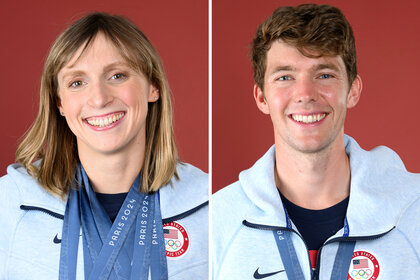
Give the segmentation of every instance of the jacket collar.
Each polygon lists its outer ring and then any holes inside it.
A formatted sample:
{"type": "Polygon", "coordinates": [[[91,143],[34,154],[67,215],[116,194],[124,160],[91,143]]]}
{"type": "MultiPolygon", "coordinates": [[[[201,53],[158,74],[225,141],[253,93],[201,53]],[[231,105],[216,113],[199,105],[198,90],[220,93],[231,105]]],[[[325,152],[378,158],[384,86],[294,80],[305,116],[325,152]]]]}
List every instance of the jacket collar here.
{"type": "MultiPolygon", "coordinates": [[[[347,215],[350,231],[350,236],[368,236],[380,234],[388,231],[398,224],[399,217],[410,202],[420,195],[420,175],[407,172],[401,160],[395,152],[383,146],[377,147],[371,151],[366,151],[360,148],[356,141],[347,135],[345,141],[345,149],[350,159],[351,176],[350,197],[347,215]]],[[[240,173],[239,180],[245,193],[259,210],[246,217],[249,222],[280,227],[286,227],[286,220],[283,206],[274,181],[275,146],[272,146],[264,156],[254,164],[251,168],[240,173]]],[[[342,229],[336,236],[343,235],[342,229]]]]}
{"type": "MultiPolygon", "coordinates": [[[[169,184],[164,186],[160,190],[160,201],[162,214],[162,218],[164,219],[179,215],[208,201],[208,178],[206,174],[194,166],[185,163],[181,163],[176,166],[180,180],[173,178],[169,184]]],[[[14,181],[19,190],[22,201],[22,205],[37,207],[45,209],[59,214],[64,215],[66,205],[66,201],[54,196],[44,189],[40,187],[35,179],[27,173],[26,169],[21,164],[13,164],[8,167],[7,171],[14,181]]]]}

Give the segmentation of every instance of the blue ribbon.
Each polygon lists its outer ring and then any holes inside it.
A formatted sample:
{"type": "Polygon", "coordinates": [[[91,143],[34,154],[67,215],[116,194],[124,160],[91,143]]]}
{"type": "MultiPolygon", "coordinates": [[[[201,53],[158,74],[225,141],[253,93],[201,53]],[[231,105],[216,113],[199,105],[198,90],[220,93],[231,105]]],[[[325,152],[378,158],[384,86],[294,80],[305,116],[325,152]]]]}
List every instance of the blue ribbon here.
{"type": "Polygon", "coordinates": [[[343,241],[339,243],[339,247],[336,255],[332,272],[330,280],[331,279],[347,279],[349,269],[356,242],[354,241],[343,241]]]}
{"type": "MultiPolygon", "coordinates": [[[[283,204],[285,214],[287,230],[277,230],[273,231],[276,242],[288,279],[304,279],[304,276],[291,238],[292,222],[288,214],[286,209],[283,204]]],[[[355,246],[355,241],[343,241],[339,243],[339,247],[336,255],[332,272],[331,279],[346,279],[355,246]]],[[[343,237],[348,237],[350,232],[348,222],[346,216],[344,223],[344,228],[343,237]]]]}
{"type": "Polygon", "coordinates": [[[293,243],[291,237],[291,231],[285,230],[286,231],[278,230],[277,231],[273,231],[276,242],[281,258],[284,267],[286,271],[287,277],[288,280],[298,280],[305,279],[293,243]]]}
{"type": "Polygon", "coordinates": [[[90,185],[86,173],[81,165],[77,171],[77,180],[84,188],[80,187],[76,190],[71,190],[69,196],[64,220],[60,260],[60,267],[59,280],[76,280],[77,257],[80,228],[82,228],[84,261],[84,274],[86,279],[149,279],[149,267],[151,272],[151,279],[168,279],[167,273],[166,252],[164,246],[164,239],[158,194],[146,194],[139,192],[140,182],[140,174],[136,179],[127,196],[113,224],[97,199],[95,194],[90,185]],[[155,246],[155,244],[163,244],[163,246],[155,246]]]}

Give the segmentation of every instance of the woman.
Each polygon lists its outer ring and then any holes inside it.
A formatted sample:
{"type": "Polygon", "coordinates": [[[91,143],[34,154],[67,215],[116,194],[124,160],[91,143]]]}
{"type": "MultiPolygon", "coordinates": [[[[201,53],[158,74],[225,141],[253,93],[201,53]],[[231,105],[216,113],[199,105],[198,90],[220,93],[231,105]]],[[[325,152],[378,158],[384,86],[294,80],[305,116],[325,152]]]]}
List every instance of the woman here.
{"type": "Polygon", "coordinates": [[[179,162],[173,134],[171,101],[167,81],[158,54],[143,33],[132,23],[122,17],[93,12],[75,22],[57,38],[47,57],[41,82],[40,107],[37,118],[17,150],[16,157],[18,163],[8,167],[8,174],[0,179],[0,202],[4,210],[0,218],[0,279],[169,279],[208,279],[208,206],[208,186],[207,175],[190,165],[179,162]]]}

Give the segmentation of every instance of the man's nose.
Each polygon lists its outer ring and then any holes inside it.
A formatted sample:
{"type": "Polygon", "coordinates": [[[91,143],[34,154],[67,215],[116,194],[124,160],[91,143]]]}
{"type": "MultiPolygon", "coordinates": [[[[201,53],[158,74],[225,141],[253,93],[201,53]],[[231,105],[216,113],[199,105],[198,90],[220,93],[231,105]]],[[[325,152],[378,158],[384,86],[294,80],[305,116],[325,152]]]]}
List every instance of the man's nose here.
{"type": "Polygon", "coordinates": [[[294,96],[294,101],[297,103],[308,103],[317,101],[319,95],[314,81],[308,77],[309,78],[303,78],[297,81],[295,85],[294,96]]]}

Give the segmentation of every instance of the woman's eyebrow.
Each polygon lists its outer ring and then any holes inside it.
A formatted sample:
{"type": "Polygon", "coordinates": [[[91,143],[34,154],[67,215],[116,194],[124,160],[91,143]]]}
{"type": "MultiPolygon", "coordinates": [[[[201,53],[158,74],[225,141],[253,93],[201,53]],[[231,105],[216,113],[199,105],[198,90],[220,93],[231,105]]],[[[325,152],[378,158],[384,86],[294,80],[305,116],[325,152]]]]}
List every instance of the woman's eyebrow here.
{"type": "Polygon", "coordinates": [[[108,72],[108,71],[113,69],[114,68],[121,67],[121,66],[125,67],[129,67],[129,64],[127,62],[123,61],[118,61],[111,63],[105,66],[104,68],[104,72],[108,72]]]}
{"type": "MultiPolygon", "coordinates": [[[[67,72],[64,68],[63,71],[64,73],[60,80],[61,81],[63,81],[67,79],[67,77],[72,76],[84,75],[86,72],[82,70],[77,69],[71,70],[73,69],[70,69],[75,67],[75,65],[71,65],[70,67],[65,67],[67,68],[67,72]]],[[[123,61],[115,61],[105,66],[103,70],[105,70],[102,72],[107,72],[115,68],[123,66],[124,67],[129,67],[129,65],[127,62],[123,61]]]]}
{"type": "Polygon", "coordinates": [[[73,76],[81,76],[85,74],[85,71],[79,70],[71,70],[69,71],[64,73],[60,80],[61,80],[62,83],[64,81],[68,78],[66,77],[73,76]]]}

